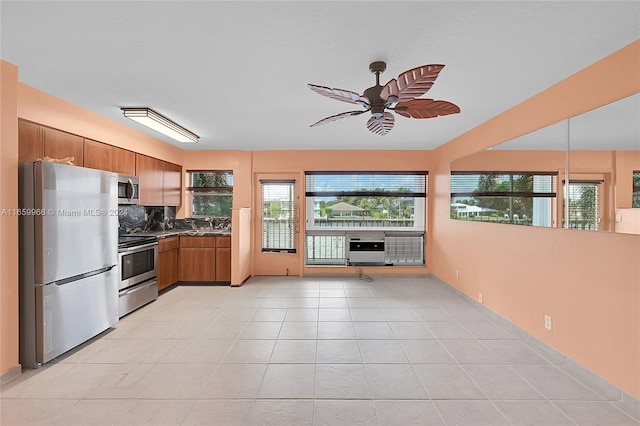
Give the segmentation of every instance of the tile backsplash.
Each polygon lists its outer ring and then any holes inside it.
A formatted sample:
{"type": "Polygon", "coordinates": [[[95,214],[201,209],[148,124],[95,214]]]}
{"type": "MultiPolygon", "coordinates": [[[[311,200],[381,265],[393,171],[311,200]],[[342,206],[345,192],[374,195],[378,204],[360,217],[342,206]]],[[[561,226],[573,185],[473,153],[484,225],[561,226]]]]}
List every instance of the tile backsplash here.
{"type": "Polygon", "coordinates": [[[178,230],[231,230],[231,218],[196,218],[176,219],[176,208],[171,206],[159,207],[148,207],[137,205],[119,205],[119,234],[127,234],[143,232],[153,232],[171,230],[175,229],[178,230]]]}
{"type": "Polygon", "coordinates": [[[176,213],[176,207],[148,207],[137,205],[119,205],[119,234],[127,234],[141,232],[150,232],[168,230],[174,229],[174,224],[176,213]]]}

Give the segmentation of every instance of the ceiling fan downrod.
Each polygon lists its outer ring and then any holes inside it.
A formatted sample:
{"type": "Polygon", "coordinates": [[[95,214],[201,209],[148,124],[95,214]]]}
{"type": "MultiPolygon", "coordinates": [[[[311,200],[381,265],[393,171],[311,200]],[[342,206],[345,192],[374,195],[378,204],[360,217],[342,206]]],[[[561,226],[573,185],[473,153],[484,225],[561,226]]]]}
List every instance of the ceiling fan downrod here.
{"type": "Polygon", "coordinates": [[[378,61],[371,63],[369,67],[370,71],[376,75],[376,85],[365,90],[362,96],[367,97],[370,101],[370,110],[373,116],[378,119],[382,118],[385,107],[386,101],[381,98],[380,94],[383,88],[380,84],[380,74],[386,70],[386,63],[382,61],[378,61]]]}

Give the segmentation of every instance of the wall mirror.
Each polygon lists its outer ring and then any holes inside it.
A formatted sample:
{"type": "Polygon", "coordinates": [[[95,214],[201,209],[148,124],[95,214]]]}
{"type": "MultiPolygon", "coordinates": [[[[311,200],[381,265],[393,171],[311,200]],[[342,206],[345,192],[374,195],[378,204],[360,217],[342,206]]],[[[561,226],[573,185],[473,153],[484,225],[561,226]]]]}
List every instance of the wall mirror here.
{"type": "Polygon", "coordinates": [[[451,165],[451,219],[502,223],[516,225],[566,228],[593,231],[611,231],[640,234],[640,133],[640,93],[568,119],[564,120],[485,150],[454,161],[451,165]]]}

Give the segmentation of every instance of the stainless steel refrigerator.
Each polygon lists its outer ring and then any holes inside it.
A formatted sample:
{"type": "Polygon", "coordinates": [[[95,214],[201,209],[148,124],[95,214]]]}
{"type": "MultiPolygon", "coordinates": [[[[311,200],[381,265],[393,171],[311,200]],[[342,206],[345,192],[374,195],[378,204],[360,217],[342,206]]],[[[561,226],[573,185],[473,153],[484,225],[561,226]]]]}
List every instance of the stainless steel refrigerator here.
{"type": "Polygon", "coordinates": [[[79,345],[118,322],[118,277],[117,258],[118,219],[117,212],[117,174],[91,169],[49,162],[38,161],[31,163],[21,163],[19,167],[20,297],[20,361],[23,367],[35,368],[79,345]]]}

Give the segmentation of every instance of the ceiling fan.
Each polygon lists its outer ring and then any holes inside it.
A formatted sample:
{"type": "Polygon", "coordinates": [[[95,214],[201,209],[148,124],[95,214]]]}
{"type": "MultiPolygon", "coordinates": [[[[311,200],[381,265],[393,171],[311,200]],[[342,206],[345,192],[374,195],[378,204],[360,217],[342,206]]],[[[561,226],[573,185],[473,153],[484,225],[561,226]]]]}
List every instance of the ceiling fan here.
{"type": "Polygon", "coordinates": [[[393,111],[402,116],[409,118],[429,118],[459,113],[461,109],[456,105],[447,101],[419,98],[431,88],[440,71],[444,68],[444,65],[435,64],[425,65],[408,70],[399,75],[398,79],[392,79],[384,86],[380,86],[380,74],[386,70],[386,62],[377,61],[370,64],[369,70],[376,75],[376,85],[366,89],[362,95],[351,91],[340,89],[308,84],[309,88],[317,93],[330,98],[359,105],[365,108],[364,110],[350,111],[327,117],[311,125],[313,127],[336,122],[371,111],[372,116],[367,123],[368,130],[376,134],[384,136],[394,127],[394,116],[385,110],[393,111]]]}

